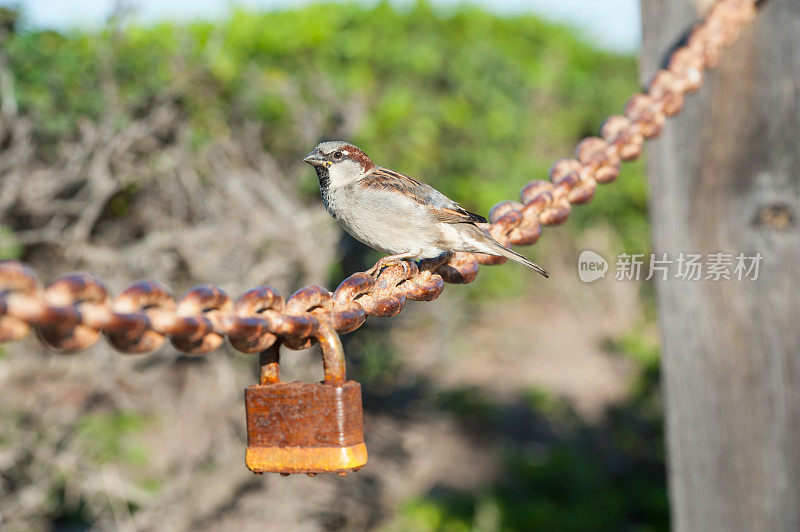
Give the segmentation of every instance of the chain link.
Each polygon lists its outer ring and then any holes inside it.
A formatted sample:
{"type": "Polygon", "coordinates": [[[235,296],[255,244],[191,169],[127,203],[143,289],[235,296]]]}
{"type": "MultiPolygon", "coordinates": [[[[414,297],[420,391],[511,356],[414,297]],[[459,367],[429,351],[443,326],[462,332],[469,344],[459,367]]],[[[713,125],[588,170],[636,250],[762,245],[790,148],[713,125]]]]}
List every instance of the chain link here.
{"type": "MultiPolygon", "coordinates": [[[[89,348],[103,333],[115,348],[126,353],[147,353],[160,347],[168,336],[177,350],[198,356],[216,350],[227,337],[234,348],[245,353],[261,353],[279,341],[293,349],[305,349],[331,326],[339,334],[360,328],[367,316],[394,316],[402,310],[407,300],[428,301],[438,298],[446,283],[469,283],[475,279],[480,265],[502,264],[508,259],[480,254],[455,253],[445,264],[440,261],[405,262],[384,267],[376,278],[361,272],[346,278],[333,293],[315,284],[298,290],[287,300],[270,286],[258,286],[242,294],[235,302],[220,288],[209,283],[192,288],[176,301],[166,286],[154,281],[136,282],[113,299],[99,279],[88,273],[63,276],[44,289],[29,266],[17,261],[0,261],[0,342],[20,340],[33,326],[41,340],[58,351],[71,352],[89,348]]],[[[666,67],[655,75],[645,92],[634,94],[625,105],[623,114],[610,117],[602,125],[599,136],[586,138],[577,145],[574,158],[558,160],[549,171],[549,181],[533,180],[522,189],[520,201],[504,201],[492,208],[486,228],[502,245],[532,245],[539,240],[543,226],[561,225],[568,217],[573,205],[592,201],[598,184],[612,183],[619,175],[621,162],[639,158],[645,140],[659,135],[667,116],[675,115],[683,108],[685,95],[701,88],[705,70],[716,66],[722,48],[737,39],[742,27],[756,16],[756,3],[752,0],[720,0],[712,7],[705,19],[692,30],[684,45],[673,52],[666,67]]]]}

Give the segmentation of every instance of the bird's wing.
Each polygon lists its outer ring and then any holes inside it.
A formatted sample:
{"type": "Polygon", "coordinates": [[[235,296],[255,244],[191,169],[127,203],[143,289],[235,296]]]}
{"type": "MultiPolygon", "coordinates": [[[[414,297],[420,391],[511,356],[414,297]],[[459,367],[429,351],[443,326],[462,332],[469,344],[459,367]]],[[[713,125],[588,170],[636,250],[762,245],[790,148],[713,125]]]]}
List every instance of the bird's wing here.
{"type": "Polygon", "coordinates": [[[377,167],[366,177],[360,181],[361,187],[393,190],[402,193],[427,208],[438,221],[444,223],[486,223],[486,219],[479,215],[468,211],[446,196],[429,185],[389,169],[377,167]]]}

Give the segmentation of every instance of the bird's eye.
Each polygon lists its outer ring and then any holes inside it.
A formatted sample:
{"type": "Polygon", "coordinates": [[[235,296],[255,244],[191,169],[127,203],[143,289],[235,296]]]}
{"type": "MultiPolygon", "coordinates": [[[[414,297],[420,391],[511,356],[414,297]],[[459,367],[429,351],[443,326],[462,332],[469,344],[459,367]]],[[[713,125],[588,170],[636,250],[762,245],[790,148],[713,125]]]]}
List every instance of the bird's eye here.
{"type": "Polygon", "coordinates": [[[340,151],[336,151],[333,155],[334,159],[339,160],[343,157],[343,153],[340,151]]]}

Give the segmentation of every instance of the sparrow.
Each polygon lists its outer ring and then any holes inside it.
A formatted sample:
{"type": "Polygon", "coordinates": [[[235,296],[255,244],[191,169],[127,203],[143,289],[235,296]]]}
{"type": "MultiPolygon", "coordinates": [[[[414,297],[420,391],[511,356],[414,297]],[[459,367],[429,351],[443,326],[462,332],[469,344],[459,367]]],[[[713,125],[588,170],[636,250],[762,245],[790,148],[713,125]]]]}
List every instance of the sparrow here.
{"type": "Polygon", "coordinates": [[[318,178],[322,200],[326,209],[344,230],[365,245],[390,255],[381,259],[370,272],[374,275],[384,266],[404,260],[418,260],[439,258],[454,252],[482,253],[507,258],[549,277],[546,270],[523,256],[503,246],[476,224],[488,222],[484,217],[467,211],[454,201],[427,184],[389,169],[377,166],[360,148],[343,141],[327,141],[320,144],[302,160],[314,167],[318,178]]]}

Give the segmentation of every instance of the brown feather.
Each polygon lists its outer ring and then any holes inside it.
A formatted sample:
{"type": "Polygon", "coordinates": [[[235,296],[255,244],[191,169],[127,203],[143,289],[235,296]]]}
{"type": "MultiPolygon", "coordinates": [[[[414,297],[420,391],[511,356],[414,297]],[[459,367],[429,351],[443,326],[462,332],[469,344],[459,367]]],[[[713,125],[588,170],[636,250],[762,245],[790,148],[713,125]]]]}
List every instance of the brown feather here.
{"type": "Polygon", "coordinates": [[[483,223],[487,221],[484,217],[466,210],[456,203],[428,185],[398,172],[382,167],[376,167],[370,174],[360,181],[361,188],[380,188],[397,190],[430,210],[431,214],[440,222],[453,224],[458,223],[483,223]]]}

